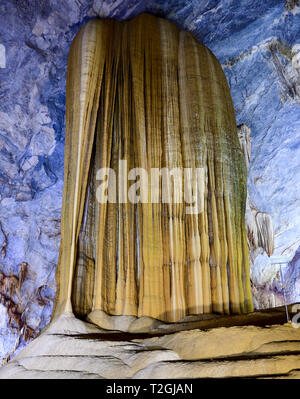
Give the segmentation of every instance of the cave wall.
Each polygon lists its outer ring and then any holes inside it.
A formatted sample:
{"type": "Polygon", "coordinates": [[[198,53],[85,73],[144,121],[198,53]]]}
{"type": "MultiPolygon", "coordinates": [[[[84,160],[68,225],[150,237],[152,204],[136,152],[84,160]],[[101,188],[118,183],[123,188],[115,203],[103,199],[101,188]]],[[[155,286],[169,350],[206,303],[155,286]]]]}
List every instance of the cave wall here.
{"type": "MultiPolygon", "coordinates": [[[[249,193],[257,208],[272,215],[275,231],[275,254],[292,256],[300,245],[300,214],[299,210],[300,166],[300,1],[239,1],[235,0],[211,1],[90,1],[13,0],[0,3],[0,98],[0,248],[1,252],[0,271],[0,358],[6,358],[16,347],[20,348],[49,323],[55,289],[54,273],[57,265],[60,236],[60,217],[63,181],[65,90],[67,59],[70,43],[81,25],[94,16],[112,17],[122,20],[143,12],[150,12],[169,19],[190,32],[212,50],[222,64],[230,86],[238,124],[244,123],[251,128],[252,150],[248,182],[249,193]]],[[[277,272],[271,269],[268,277],[271,282],[277,272]]],[[[286,275],[299,275],[288,270],[286,275]]]]}

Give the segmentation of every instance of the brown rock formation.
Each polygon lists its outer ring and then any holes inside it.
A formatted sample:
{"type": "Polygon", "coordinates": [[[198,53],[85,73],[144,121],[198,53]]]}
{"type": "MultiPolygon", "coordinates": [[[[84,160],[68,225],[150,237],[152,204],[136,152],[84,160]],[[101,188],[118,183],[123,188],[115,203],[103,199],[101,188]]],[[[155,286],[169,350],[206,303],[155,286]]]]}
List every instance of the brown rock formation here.
{"type": "Polygon", "coordinates": [[[79,31],[71,46],[68,64],[66,107],[65,173],[61,229],[61,243],[57,279],[58,285],[55,315],[68,311],[82,318],[90,315],[89,320],[96,320],[104,312],[111,315],[146,316],[169,322],[177,321],[189,315],[208,313],[242,313],[252,311],[247,240],[245,225],[246,183],[246,168],[237,133],[234,109],[225,76],[219,63],[211,52],[191,35],[165,20],[148,15],[141,15],[130,21],[121,23],[111,20],[91,20],[79,31]],[[152,181],[141,185],[139,192],[142,201],[135,203],[126,201],[126,193],[132,188],[126,176],[132,168],[143,168],[149,175],[152,168],[177,168],[181,174],[184,168],[201,169],[204,173],[203,190],[192,176],[197,203],[203,206],[200,213],[188,214],[182,198],[181,186],[174,177],[174,185],[168,180],[160,184],[172,198],[170,203],[164,202],[161,189],[156,202],[150,201],[154,193],[152,181]],[[115,171],[118,190],[115,202],[99,203],[96,199],[99,186],[97,171],[101,168],[111,168],[115,171]],[[118,170],[119,160],[127,160],[127,168],[122,172],[118,170]],[[119,187],[118,181],[127,182],[119,187]]]}

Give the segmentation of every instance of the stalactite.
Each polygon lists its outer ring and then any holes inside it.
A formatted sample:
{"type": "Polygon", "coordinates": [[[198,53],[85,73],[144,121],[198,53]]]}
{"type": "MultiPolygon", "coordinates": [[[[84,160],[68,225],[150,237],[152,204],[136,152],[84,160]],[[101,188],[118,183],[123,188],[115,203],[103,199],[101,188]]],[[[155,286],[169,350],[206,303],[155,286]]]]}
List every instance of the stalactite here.
{"type": "MultiPolygon", "coordinates": [[[[251,249],[254,250],[260,247],[270,256],[273,254],[274,248],[274,230],[271,216],[267,213],[259,211],[252,202],[248,194],[247,193],[245,221],[249,244],[251,249]]],[[[243,124],[238,126],[238,135],[241,148],[244,154],[247,170],[249,166],[251,155],[251,142],[250,129],[247,125],[243,124]]]]}
{"type": "Polygon", "coordinates": [[[273,224],[271,216],[269,214],[261,212],[257,212],[256,216],[256,220],[258,235],[258,246],[264,249],[270,257],[273,253],[274,249],[274,239],[273,224]]]}
{"type": "Polygon", "coordinates": [[[251,133],[250,129],[247,125],[243,124],[242,124],[237,127],[237,128],[240,145],[243,152],[246,163],[247,170],[248,170],[251,156],[251,138],[250,133],[251,133]]]}
{"type": "MultiPolygon", "coordinates": [[[[247,171],[238,138],[233,105],[225,76],[219,63],[212,53],[189,33],[180,30],[170,22],[144,13],[130,21],[120,23],[112,20],[92,20],[82,27],[72,43],[68,64],[66,107],[66,132],[65,177],[62,216],[62,238],[57,276],[58,286],[54,316],[68,310],[82,318],[99,311],[114,315],[148,316],[169,322],[177,321],[188,315],[207,313],[238,313],[252,310],[249,273],[248,251],[245,226],[246,178],[247,171]],[[183,177],[185,168],[203,171],[203,190],[193,174],[191,178],[198,203],[202,206],[199,213],[187,214],[182,188],[175,176],[161,182],[157,202],[152,202],[153,182],[148,180],[146,198],[136,203],[124,201],[132,182],[125,178],[133,168],[143,168],[150,177],[153,169],[178,171],[183,177]],[[95,199],[98,185],[97,174],[100,168],[112,168],[116,173],[117,196],[115,202],[100,203],[95,199]],[[171,202],[164,202],[162,188],[170,194],[171,202]],[[119,160],[127,161],[126,171],[119,169],[119,160]]],[[[143,186],[138,193],[143,195],[143,186]]]]}
{"type": "Polygon", "coordinates": [[[249,197],[247,197],[246,214],[246,223],[248,239],[250,244],[251,249],[256,250],[257,248],[261,248],[270,256],[274,253],[274,231],[273,224],[271,216],[267,213],[259,211],[252,202],[249,197]]]}

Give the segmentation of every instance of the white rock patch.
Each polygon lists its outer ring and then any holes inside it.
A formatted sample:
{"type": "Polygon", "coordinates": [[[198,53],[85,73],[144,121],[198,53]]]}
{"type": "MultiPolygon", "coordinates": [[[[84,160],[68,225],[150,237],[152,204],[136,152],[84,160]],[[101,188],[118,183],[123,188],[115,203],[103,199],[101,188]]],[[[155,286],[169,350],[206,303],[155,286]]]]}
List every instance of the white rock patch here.
{"type": "Polygon", "coordinates": [[[6,50],[4,45],[2,44],[0,44],[0,68],[6,68],[6,50]]]}

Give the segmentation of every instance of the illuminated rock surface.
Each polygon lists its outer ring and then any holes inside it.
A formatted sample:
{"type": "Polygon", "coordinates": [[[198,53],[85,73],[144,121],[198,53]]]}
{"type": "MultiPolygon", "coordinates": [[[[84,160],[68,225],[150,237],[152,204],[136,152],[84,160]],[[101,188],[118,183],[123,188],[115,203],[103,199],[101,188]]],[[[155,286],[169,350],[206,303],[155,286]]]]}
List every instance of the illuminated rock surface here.
{"type": "Polygon", "coordinates": [[[105,331],[76,319],[72,315],[64,314],[58,319],[40,336],[31,343],[7,365],[0,369],[0,378],[114,378],[219,378],[224,377],[299,378],[300,358],[300,349],[299,330],[294,328],[289,324],[267,327],[243,326],[212,329],[208,331],[194,330],[184,331],[152,338],[143,338],[105,331]]]}
{"type": "MultiPolygon", "coordinates": [[[[275,255],[293,255],[300,244],[299,202],[300,166],[299,45],[300,14],[296,2],[268,0],[263,2],[192,2],[156,1],[146,8],[144,1],[131,2],[129,8],[126,1],[109,2],[87,1],[82,5],[74,1],[58,2],[54,1],[34,2],[23,1],[2,2],[1,7],[0,41],[1,47],[1,89],[0,124],[1,157],[0,247],[4,248],[0,269],[6,276],[18,276],[22,262],[28,262],[28,274],[20,289],[19,296],[6,294],[6,305],[1,302],[0,353],[4,359],[20,343],[19,349],[24,345],[25,323],[33,332],[32,336],[49,323],[55,288],[54,275],[58,260],[60,219],[63,179],[65,88],[67,57],[70,44],[78,30],[88,18],[97,16],[124,19],[142,12],[149,11],[174,21],[183,29],[190,31],[214,53],[222,65],[230,86],[238,124],[244,123],[251,128],[252,148],[248,184],[249,194],[256,208],[271,215],[275,231],[275,255]],[[17,318],[21,323],[9,322],[13,303],[18,303],[17,318]]],[[[289,302],[296,302],[300,292],[296,288],[300,273],[297,258],[287,269],[288,280],[293,282],[289,290],[289,302]]],[[[274,276],[273,270],[269,275],[268,285],[272,290],[274,276]]],[[[256,264],[257,271],[256,276],[261,265],[256,264]]]]}
{"type": "MultiPolygon", "coordinates": [[[[220,65],[212,53],[188,33],[177,28],[172,22],[143,13],[126,23],[102,19],[90,21],[79,31],[72,44],[68,60],[66,103],[66,123],[65,176],[61,224],[62,230],[59,264],[57,272],[58,289],[55,316],[64,311],[73,311],[75,315],[96,322],[98,310],[109,314],[156,318],[168,322],[178,321],[188,315],[216,313],[247,313],[253,310],[250,283],[249,258],[245,224],[246,180],[247,171],[244,156],[239,143],[233,106],[225,76],[220,65]],[[115,177],[108,182],[108,197],[112,188],[115,202],[100,202],[98,170],[110,168],[115,177]],[[162,177],[154,191],[153,168],[160,172],[164,168],[177,175],[162,177]],[[142,168],[147,178],[132,176],[133,168],[142,168]],[[130,180],[140,181],[139,195],[130,180]],[[189,188],[194,200],[187,201],[186,194],[189,188]],[[120,171],[120,160],[126,160],[125,170],[120,171]],[[187,167],[191,172],[191,179],[186,178],[187,167]],[[196,171],[203,172],[197,180],[196,171]]],[[[260,234],[264,222],[257,225],[260,234]]]]}

